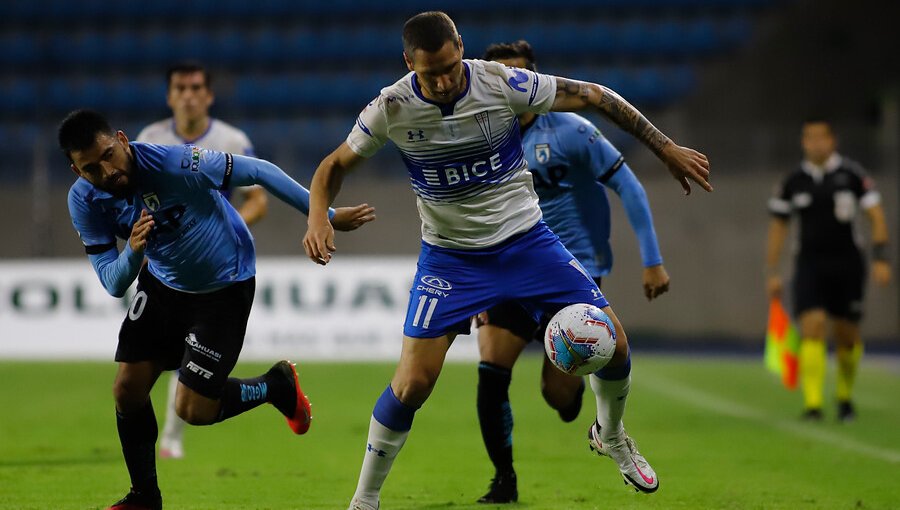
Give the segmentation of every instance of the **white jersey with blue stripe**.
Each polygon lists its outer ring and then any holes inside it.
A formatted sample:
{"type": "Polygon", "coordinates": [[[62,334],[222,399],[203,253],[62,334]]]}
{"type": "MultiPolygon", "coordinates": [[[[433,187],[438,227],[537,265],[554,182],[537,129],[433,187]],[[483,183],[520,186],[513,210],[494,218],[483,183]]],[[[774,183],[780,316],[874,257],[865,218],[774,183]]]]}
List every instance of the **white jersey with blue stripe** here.
{"type": "Polygon", "coordinates": [[[523,151],[517,115],[526,111],[542,114],[549,111],[555,99],[556,85],[554,77],[481,60],[463,60],[467,87],[453,102],[442,104],[431,101],[423,95],[414,73],[410,73],[381,92],[361,113],[347,140],[348,146],[360,156],[370,157],[390,139],[397,145],[408,171],[422,221],[422,238],[429,244],[448,248],[476,249],[494,246],[513,235],[527,231],[541,219],[542,215],[523,151]]]}
{"type": "MultiPolygon", "coordinates": [[[[255,157],[255,151],[251,142],[246,134],[238,128],[226,122],[210,117],[209,125],[204,133],[194,139],[186,139],[177,133],[174,118],[168,118],[153,123],[145,127],[138,135],[135,141],[163,145],[178,145],[191,144],[207,149],[220,152],[255,157]]],[[[249,187],[231,189],[221,191],[227,198],[231,198],[232,191],[248,189],[249,187]]]]}
{"type": "Polygon", "coordinates": [[[163,145],[176,145],[191,144],[215,151],[233,154],[237,154],[255,157],[254,149],[247,135],[241,130],[219,119],[211,118],[207,130],[197,138],[191,140],[180,137],[175,128],[175,122],[173,118],[167,118],[148,125],[139,133],[135,141],[163,145]]]}

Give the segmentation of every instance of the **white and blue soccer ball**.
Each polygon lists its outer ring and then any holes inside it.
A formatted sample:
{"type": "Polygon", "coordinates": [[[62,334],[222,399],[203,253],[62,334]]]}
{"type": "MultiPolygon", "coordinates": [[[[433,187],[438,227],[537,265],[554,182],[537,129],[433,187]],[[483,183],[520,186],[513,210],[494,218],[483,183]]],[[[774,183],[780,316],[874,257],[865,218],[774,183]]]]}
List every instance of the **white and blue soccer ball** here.
{"type": "Polygon", "coordinates": [[[612,319],[601,309],[590,304],[580,303],[565,307],[553,316],[545,330],[544,343],[546,354],[556,367],[567,374],[581,376],[590,374],[604,367],[614,355],[616,343],[616,331],[612,319]]]}

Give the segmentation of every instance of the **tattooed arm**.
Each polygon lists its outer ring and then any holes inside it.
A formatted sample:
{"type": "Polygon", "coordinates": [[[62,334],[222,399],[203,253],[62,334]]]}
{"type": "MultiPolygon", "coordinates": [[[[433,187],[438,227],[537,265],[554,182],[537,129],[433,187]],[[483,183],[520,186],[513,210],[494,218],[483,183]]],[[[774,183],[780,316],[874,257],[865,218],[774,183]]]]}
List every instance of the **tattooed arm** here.
{"type": "Polygon", "coordinates": [[[556,82],[557,87],[555,100],[552,107],[552,111],[569,111],[594,110],[639,140],[652,151],[665,163],[672,174],[681,184],[686,194],[690,193],[691,189],[688,179],[692,180],[708,191],[712,191],[712,187],[709,183],[709,164],[705,155],[691,149],[677,145],[651,123],[633,106],[611,89],[597,84],[557,77],[556,82]]]}

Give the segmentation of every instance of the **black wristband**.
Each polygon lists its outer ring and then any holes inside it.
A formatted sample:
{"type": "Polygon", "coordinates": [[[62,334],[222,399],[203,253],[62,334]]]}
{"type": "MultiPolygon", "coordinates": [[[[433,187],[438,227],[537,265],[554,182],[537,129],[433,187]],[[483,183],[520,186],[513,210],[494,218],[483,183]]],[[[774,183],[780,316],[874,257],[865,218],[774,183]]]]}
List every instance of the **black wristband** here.
{"type": "Polygon", "coordinates": [[[872,256],[874,260],[879,261],[889,261],[889,252],[887,243],[878,243],[872,245],[872,256]]]}

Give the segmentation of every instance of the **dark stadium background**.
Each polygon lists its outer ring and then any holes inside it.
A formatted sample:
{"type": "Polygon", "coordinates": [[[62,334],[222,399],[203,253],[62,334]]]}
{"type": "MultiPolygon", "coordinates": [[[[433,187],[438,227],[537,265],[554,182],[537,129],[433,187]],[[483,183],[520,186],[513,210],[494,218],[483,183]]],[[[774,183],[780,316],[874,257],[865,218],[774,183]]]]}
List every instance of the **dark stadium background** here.
{"type": "MultiPolygon", "coordinates": [[[[145,124],[166,116],[164,70],[175,61],[195,58],[211,67],[217,99],[212,114],[246,130],[261,157],[272,160],[307,186],[318,159],[343,140],[357,113],[379,90],[404,74],[399,33],[405,18],[425,8],[444,9],[457,21],[469,58],[478,57],[488,43],[526,38],[535,46],[541,71],[605,83],[623,94],[680,143],[698,148],[711,157],[715,193],[682,197],[678,186],[646,150],[615,129],[600,123],[607,136],[621,147],[648,191],[667,268],[672,278],[672,292],[650,306],[642,299],[637,244],[614,197],[615,268],[603,286],[633,335],[647,345],[684,349],[719,347],[760,350],[765,321],[762,262],[767,221],[766,201],[777,178],[799,162],[799,123],[811,113],[830,117],[839,131],[842,152],[866,165],[882,191],[892,235],[892,259],[897,262],[900,149],[900,71],[895,23],[900,17],[900,3],[869,0],[575,0],[563,3],[483,0],[366,2],[349,1],[223,0],[137,2],[11,0],[0,3],[0,223],[4,232],[0,260],[84,257],[68,218],[64,197],[73,178],[55,145],[54,126],[67,111],[77,107],[97,107],[133,138],[145,124]]],[[[414,255],[418,250],[419,222],[400,158],[389,147],[345,183],[341,204],[366,201],[378,208],[379,220],[370,227],[338,238],[341,255],[414,255]]],[[[297,264],[306,264],[300,243],[306,220],[273,199],[270,216],[254,229],[260,256],[297,255],[297,264]]],[[[870,288],[863,331],[871,351],[898,349],[898,286],[870,288]]]]}

